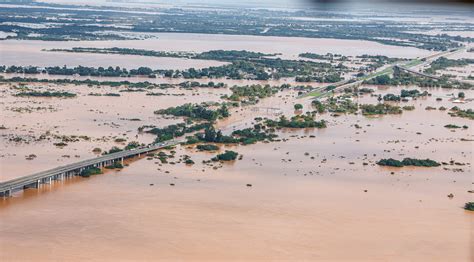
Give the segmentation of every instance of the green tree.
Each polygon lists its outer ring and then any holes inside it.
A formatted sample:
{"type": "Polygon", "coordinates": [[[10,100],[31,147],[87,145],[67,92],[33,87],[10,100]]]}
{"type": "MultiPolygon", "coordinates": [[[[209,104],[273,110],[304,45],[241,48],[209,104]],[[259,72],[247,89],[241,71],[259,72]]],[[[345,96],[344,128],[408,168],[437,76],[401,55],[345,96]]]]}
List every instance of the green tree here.
{"type": "Polygon", "coordinates": [[[215,130],[213,126],[211,126],[205,130],[204,140],[210,142],[214,142],[216,139],[216,135],[217,135],[215,130]]]}

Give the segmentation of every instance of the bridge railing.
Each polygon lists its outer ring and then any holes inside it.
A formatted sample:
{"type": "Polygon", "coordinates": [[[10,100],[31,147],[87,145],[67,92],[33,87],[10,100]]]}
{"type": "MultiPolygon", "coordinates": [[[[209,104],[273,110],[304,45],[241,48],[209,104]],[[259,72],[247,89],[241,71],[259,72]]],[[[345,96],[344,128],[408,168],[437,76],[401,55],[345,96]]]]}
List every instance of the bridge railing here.
{"type": "Polygon", "coordinates": [[[179,143],[176,139],[171,141],[165,142],[154,145],[150,145],[146,147],[123,151],[118,152],[97,157],[58,167],[33,174],[2,182],[0,182],[0,193],[22,186],[29,183],[34,183],[35,181],[72,171],[102,163],[108,161],[115,160],[153,151],[169,146],[175,145],[179,143]]]}

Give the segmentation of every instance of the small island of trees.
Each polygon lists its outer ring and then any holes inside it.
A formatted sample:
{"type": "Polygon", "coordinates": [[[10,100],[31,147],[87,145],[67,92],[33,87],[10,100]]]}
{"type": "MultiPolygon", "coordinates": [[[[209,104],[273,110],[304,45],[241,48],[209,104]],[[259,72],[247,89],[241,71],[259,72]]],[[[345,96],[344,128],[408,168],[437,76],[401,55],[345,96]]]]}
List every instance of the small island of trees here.
{"type": "Polygon", "coordinates": [[[389,159],[382,159],[377,162],[378,165],[384,166],[399,167],[408,166],[429,167],[435,167],[440,166],[440,163],[430,159],[423,159],[405,158],[401,161],[391,158],[387,158],[389,159]]]}

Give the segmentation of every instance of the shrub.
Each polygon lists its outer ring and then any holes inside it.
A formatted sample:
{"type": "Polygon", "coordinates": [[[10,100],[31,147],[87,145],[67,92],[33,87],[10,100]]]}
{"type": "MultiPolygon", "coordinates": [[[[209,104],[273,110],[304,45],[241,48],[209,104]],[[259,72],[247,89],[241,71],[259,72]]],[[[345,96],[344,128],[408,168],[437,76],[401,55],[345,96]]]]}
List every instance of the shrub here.
{"type": "Polygon", "coordinates": [[[431,167],[435,167],[440,165],[439,163],[433,160],[429,159],[418,159],[406,158],[402,160],[402,164],[406,166],[416,166],[431,167]]]}
{"type": "Polygon", "coordinates": [[[215,145],[209,144],[201,144],[203,145],[198,145],[196,148],[200,151],[214,151],[219,150],[219,147],[215,145]]]}
{"type": "Polygon", "coordinates": [[[449,124],[444,126],[445,128],[454,129],[460,128],[462,127],[453,124],[449,124]]]}
{"type": "Polygon", "coordinates": [[[382,159],[376,163],[379,165],[384,166],[400,167],[403,167],[403,165],[401,161],[394,159],[390,158],[388,159],[382,159]]]}
{"type": "Polygon", "coordinates": [[[123,165],[119,162],[114,162],[114,163],[110,165],[105,167],[107,169],[119,169],[123,168],[123,165]]]}
{"type": "Polygon", "coordinates": [[[100,168],[95,167],[92,167],[88,168],[82,171],[79,175],[83,177],[90,177],[91,175],[95,175],[102,174],[102,172],[100,168]]]}
{"type": "Polygon", "coordinates": [[[234,151],[232,151],[226,150],[225,153],[219,154],[211,160],[216,161],[231,161],[237,159],[238,153],[234,151]]]}
{"type": "Polygon", "coordinates": [[[433,160],[429,159],[423,159],[405,158],[401,161],[391,158],[387,159],[382,159],[376,163],[379,165],[384,166],[400,167],[407,166],[413,166],[432,167],[436,167],[441,165],[437,162],[433,160]]]}
{"type": "Polygon", "coordinates": [[[474,202],[467,202],[464,207],[464,209],[470,211],[474,211],[474,202]]]}

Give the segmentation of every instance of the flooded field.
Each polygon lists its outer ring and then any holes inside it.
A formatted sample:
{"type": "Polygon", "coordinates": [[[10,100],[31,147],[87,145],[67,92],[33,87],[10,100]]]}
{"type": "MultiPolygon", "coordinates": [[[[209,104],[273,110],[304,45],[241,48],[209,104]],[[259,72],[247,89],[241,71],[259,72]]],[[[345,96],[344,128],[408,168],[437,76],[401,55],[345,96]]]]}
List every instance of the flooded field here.
{"type": "Polygon", "coordinates": [[[96,156],[92,151],[96,147],[107,150],[113,146],[123,145],[131,141],[137,141],[143,143],[150,143],[154,140],[154,136],[138,133],[138,127],[145,125],[165,126],[178,121],[165,119],[152,113],[156,110],[187,102],[197,103],[209,101],[217,101],[222,94],[229,93],[225,90],[213,89],[201,90],[199,96],[197,91],[177,90],[156,90],[166,96],[147,96],[145,92],[119,92],[119,88],[104,87],[100,88],[74,85],[54,86],[36,85],[38,90],[68,91],[77,94],[78,98],[22,98],[11,96],[17,92],[4,85],[2,89],[2,123],[8,129],[0,130],[2,136],[1,163],[2,174],[0,181],[10,179],[84,159],[96,156]],[[62,136],[76,136],[79,141],[69,143],[63,147],[57,147],[52,144],[61,141],[62,136]],[[38,155],[34,160],[24,160],[30,154],[38,155]],[[111,94],[119,94],[120,97],[102,96],[96,94],[111,94]],[[118,143],[113,142],[118,138],[125,139],[124,142],[118,143]],[[10,141],[17,137],[22,138],[21,142],[10,141]],[[48,138],[37,141],[42,136],[48,138]],[[85,135],[89,138],[79,138],[85,135]]]}
{"type": "Polygon", "coordinates": [[[76,176],[28,188],[30,183],[5,187],[1,193],[22,188],[0,198],[0,261],[275,261],[474,261],[474,212],[465,209],[466,203],[473,201],[474,129],[472,110],[474,106],[474,67],[472,61],[432,70],[433,75],[417,74],[430,68],[438,58],[469,59],[474,57],[471,28],[474,21],[462,11],[459,16],[437,12],[379,12],[371,7],[346,16],[344,11],[297,10],[243,9],[238,11],[222,6],[212,8],[201,3],[192,4],[110,1],[80,1],[92,6],[74,7],[59,4],[78,2],[49,0],[42,4],[3,6],[0,41],[0,87],[0,183],[80,161],[99,157],[113,150],[137,150],[175,139],[186,143],[130,159],[117,166],[106,166],[103,174],[76,176]],[[130,69],[150,67],[133,73],[122,70],[44,70],[53,66],[118,67],[130,69]],[[432,161],[437,165],[405,164],[401,167],[383,166],[380,160],[432,161]],[[191,52],[190,58],[154,57],[149,55],[173,55],[142,51],[191,52]],[[36,79],[61,80],[97,80],[70,84],[50,81],[42,83],[36,79]],[[365,112],[362,105],[398,108],[397,112],[381,109],[365,112]],[[218,157],[229,149],[236,152],[234,160],[224,161],[218,157]],[[187,125],[172,130],[148,132],[154,128],[164,128],[178,123],[187,125]],[[79,53],[63,51],[75,47],[98,49],[79,53]],[[97,54],[113,47],[126,48],[114,54],[97,54]],[[186,103],[199,104],[211,102],[201,107],[176,108],[186,103]],[[252,133],[247,137],[232,134],[236,130],[252,133]],[[193,54],[212,50],[216,51],[199,57],[193,54]],[[272,85],[245,89],[242,85],[272,85]],[[318,37],[323,38],[279,37],[270,35],[318,37]],[[203,144],[219,148],[200,150],[203,144]],[[130,142],[144,145],[127,148],[130,142]],[[159,31],[200,33],[154,33],[159,31]],[[442,86],[450,88],[428,88],[419,86],[442,86]],[[180,8],[159,10],[159,6],[180,8]],[[401,90],[415,95],[402,96],[401,90]],[[197,130],[206,134],[193,136],[197,130]],[[149,7],[149,10],[126,7],[149,7]],[[167,113],[155,111],[170,108],[167,113]]]}
{"type": "Polygon", "coordinates": [[[117,66],[129,68],[135,68],[141,66],[147,66],[154,69],[185,69],[193,67],[198,68],[220,65],[224,63],[213,61],[204,61],[192,59],[165,58],[95,54],[46,52],[42,49],[82,47],[108,48],[115,47],[143,49],[161,51],[177,51],[200,52],[212,50],[244,50],[268,53],[281,53],[283,58],[296,59],[300,53],[309,52],[321,54],[331,53],[347,55],[384,55],[393,57],[410,58],[422,57],[430,55],[430,51],[410,47],[390,46],[368,41],[329,39],[317,39],[293,37],[271,37],[228,35],[216,35],[173,33],[156,33],[152,35],[157,39],[114,41],[35,41],[31,40],[27,41],[9,40],[0,41],[0,56],[2,65],[67,66],[117,66]]]}
{"type": "MultiPolygon", "coordinates": [[[[400,115],[371,118],[350,115],[337,117],[322,115],[330,124],[326,130],[286,131],[278,132],[287,142],[230,147],[244,156],[242,160],[215,169],[200,163],[214,154],[200,153],[182,146],[177,148],[177,155],[192,154],[196,164],[192,166],[157,164],[154,160],[138,159],[121,171],[109,171],[105,174],[87,179],[79,178],[45,186],[39,190],[27,190],[1,202],[1,255],[3,260],[26,259],[33,255],[41,261],[59,257],[70,261],[89,260],[100,257],[112,260],[195,259],[239,259],[378,260],[382,259],[467,261],[473,258],[472,228],[474,217],[462,209],[462,205],[473,197],[467,192],[472,186],[472,141],[472,132],[464,130],[451,131],[443,127],[447,123],[473,126],[468,120],[451,117],[439,110],[425,110],[426,106],[451,106],[449,99],[453,90],[430,89],[431,97],[405,103],[416,106],[415,110],[400,115]],[[375,161],[384,157],[400,158],[407,156],[465,163],[461,172],[456,168],[385,168],[375,165],[375,161]],[[353,128],[356,122],[362,129],[353,128]],[[401,257],[397,250],[405,250],[401,257]]],[[[115,121],[119,117],[140,117],[148,121],[154,120],[152,110],[177,103],[171,97],[149,100],[141,94],[127,94],[118,100],[135,99],[138,108],[122,108],[111,100],[89,101],[88,108],[100,105],[105,114],[92,117],[80,107],[71,111],[64,105],[61,114],[74,113],[74,118],[61,132],[78,132],[90,129],[78,120],[96,117],[101,121],[115,121]],[[141,103],[156,106],[140,108],[141,103]]],[[[278,103],[286,114],[291,114],[295,94],[283,92],[279,97],[263,101],[260,106],[278,103]]],[[[37,125],[30,120],[54,119],[52,113],[24,116],[12,122],[31,128],[37,125]]],[[[9,163],[17,163],[17,170],[32,170],[26,160],[19,158],[2,158],[9,171],[15,170],[9,163]]],[[[230,126],[255,113],[247,108],[223,125],[230,126]]],[[[195,102],[216,98],[220,92],[202,92],[190,99],[195,102]]],[[[363,96],[359,103],[375,102],[376,97],[363,96]]],[[[377,93],[397,92],[400,88],[378,89],[377,93]]],[[[79,106],[92,97],[77,98],[79,106]]],[[[94,128],[105,134],[112,132],[106,128],[94,128]]],[[[22,156],[21,147],[8,147],[9,152],[20,150],[22,156]]],[[[119,130],[134,129],[123,123],[119,130]]],[[[72,99],[52,103],[74,103],[72,99]]],[[[53,122],[41,126],[66,125],[53,122]]],[[[37,161],[47,157],[39,154],[37,161]]],[[[32,150],[38,145],[27,145],[32,150]]]]}
{"type": "MultiPolygon", "coordinates": [[[[357,115],[345,115],[334,117],[327,113],[319,117],[328,121],[328,128],[320,130],[282,130],[277,133],[288,141],[243,146],[221,147],[238,151],[244,158],[232,164],[219,164],[216,168],[200,163],[211,158],[215,154],[199,152],[187,146],[178,146],[176,155],[191,155],[196,164],[192,166],[164,164],[145,158],[132,160],[122,171],[107,171],[104,175],[68,180],[47,185],[38,190],[26,190],[0,202],[1,221],[0,256],[3,260],[48,260],[52,257],[60,257],[69,261],[92,260],[98,257],[114,260],[194,259],[209,260],[305,259],[310,260],[374,260],[387,259],[468,261],[473,258],[472,228],[474,217],[461,207],[473,197],[467,191],[472,188],[472,125],[470,120],[452,117],[442,110],[426,110],[427,106],[472,108],[472,103],[454,104],[451,99],[457,91],[444,89],[423,89],[431,93],[431,97],[421,98],[400,104],[415,106],[415,110],[394,116],[368,117],[357,115]],[[401,158],[406,157],[427,158],[447,162],[453,160],[464,165],[460,166],[386,168],[375,164],[380,158],[401,158]],[[445,124],[468,125],[468,129],[452,130],[445,128],[445,124]]],[[[196,91],[174,89],[163,91],[170,94],[184,93],[185,96],[147,96],[143,93],[122,92],[120,97],[86,96],[90,92],[115,92],[110,89],[97,90],[82,86],[63,88],[81,94],[78,98],[64,99],[17,98],[11,96],[11,90],[2,85],[6,124],[12,125],[1,134],[9,133],[12,129],[19,133],[38,135],[48,130],[62,134],[87,134],[93,138],[121,136],[134,140],[138,125],[149,123],[165,125],[177,120],[167,120],[153,114],[154,110],[188,102],[219,101],[222,94],[228,93],[228,89],[203,89],[196,91]],[[53,106],[57,111],[19,113],[7,109],[25,104],[43,107],[53,106]],[[141,118],[141,122],[125,121],[120,118],[141,118]]],[[[109,139],[103,142],[81,141],[58,150],[50,141],[18,146],[2,141],[2,180],[71,161],[75,158],[61,158],[62,154],[79,155],[84,158],[93,156],[92,150],[97,144],[106,149],[115,143],[109,139]],[[37,153],[38,157],[32,161],[23,159],[27,153],[37,153]]],[[[310,109],[310,99],[296,99],[296,92],[286,91],[262,100],[258,105],[235,109],[229,119],[218,122],[218,126],[230,129],[250,126],[256,116],[277,118],[263,108],[278,107],[284,115],[292,115],[294,102],[302,103],[306,111],[310,109]]],[[[376,88],[376,94],[398,93],[401,87],[376,88]]],[[[357,99],[358,103],[376,103],[378,97],[365,95],[357,99]]],[[[149,142],[153,137],[138,135],[140,141],[149,142]]],[[[466,97],[474,97],[473,91],[466,91],[466,97]]]]}

